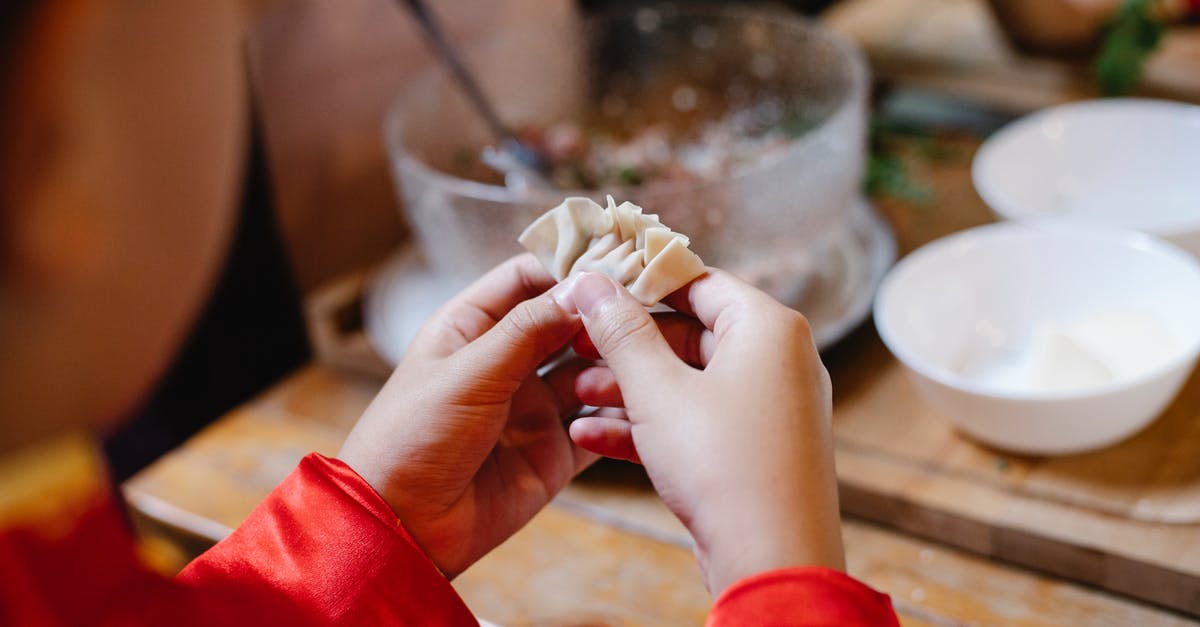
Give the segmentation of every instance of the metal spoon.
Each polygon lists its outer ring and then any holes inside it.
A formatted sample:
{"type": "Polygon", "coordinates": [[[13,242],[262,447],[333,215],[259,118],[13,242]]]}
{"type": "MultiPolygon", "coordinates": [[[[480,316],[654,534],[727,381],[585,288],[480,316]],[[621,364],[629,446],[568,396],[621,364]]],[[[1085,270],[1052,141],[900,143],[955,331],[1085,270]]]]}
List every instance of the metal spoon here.
{"type": "Polygon", "coordinates": [[[500,148],[486,147],[481,157],[484,163],[505,175],[507,187],[531,187],[551,188],[555,187],[547,177],[549,166],[548,160],[539,151],[520,141],[501,120],[477,83],[443,33],[441,28],[423,0],[400,0],[412,13],[420,25],[429,43],[496,138],[500,148]]]}

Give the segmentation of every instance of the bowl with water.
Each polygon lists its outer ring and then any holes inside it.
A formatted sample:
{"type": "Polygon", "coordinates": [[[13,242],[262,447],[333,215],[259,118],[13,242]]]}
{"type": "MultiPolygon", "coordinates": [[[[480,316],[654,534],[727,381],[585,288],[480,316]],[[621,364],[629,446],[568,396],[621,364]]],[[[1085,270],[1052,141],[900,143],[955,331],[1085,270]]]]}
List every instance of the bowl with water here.
{"type": "Polygon", "coordinates": [[[986,444],[1009,451],[1034,454],[1068,454],[1100,448],[1127,438],[1154,420],[1173,399],[1193,369],[1200,351],[1200,263],[1185,251],[1157,238],[1128,230],[1045,220],[1030,222],[1005,222],[967,230],[932,242],[902,259],[882,281],[875,305],[875,320],[880,336],[925,398],[961,432],[986,444]]]}

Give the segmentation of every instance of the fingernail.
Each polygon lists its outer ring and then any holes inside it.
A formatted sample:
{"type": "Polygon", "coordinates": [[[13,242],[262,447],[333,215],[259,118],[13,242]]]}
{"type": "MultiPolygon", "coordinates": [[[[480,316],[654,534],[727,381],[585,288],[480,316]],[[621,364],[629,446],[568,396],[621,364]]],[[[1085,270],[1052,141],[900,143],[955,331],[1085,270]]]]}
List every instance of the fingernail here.
{"type": "Polygon", "coordinates": [[[616,291],[612,281],[602,275],[594,273],[587,273],[580,276],[577,280],[572,291],[576,307],[582,315],[589,316],[596,312],[607,302],[613,299],[616,295],[616,291]]]}
{"type": "Polygon", "coordinates": [[[576,306],[572,298],[570,297],[572,288],[578,279],[580,275],[571,275],[554,286],[549,292],[550,295],[557,305],[567,313],[574,314],[578,313],[576,306]]]}

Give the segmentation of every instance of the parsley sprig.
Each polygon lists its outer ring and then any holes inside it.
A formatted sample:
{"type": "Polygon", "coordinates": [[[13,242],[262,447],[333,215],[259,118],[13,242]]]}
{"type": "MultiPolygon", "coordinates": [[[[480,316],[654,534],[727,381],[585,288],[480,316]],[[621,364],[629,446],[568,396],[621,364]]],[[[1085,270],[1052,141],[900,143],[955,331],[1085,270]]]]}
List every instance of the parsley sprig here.
{"type": "Polygon", "coordinates": [[[1167,27],[1155,11],[1158,0],[1126,0],[1107,27],[1101,48],[1094,61],[1093,70],[1103,96],[1120,96],[1130,93],[1141,79],[1146,58],[1159,46],[1167,27]]]}

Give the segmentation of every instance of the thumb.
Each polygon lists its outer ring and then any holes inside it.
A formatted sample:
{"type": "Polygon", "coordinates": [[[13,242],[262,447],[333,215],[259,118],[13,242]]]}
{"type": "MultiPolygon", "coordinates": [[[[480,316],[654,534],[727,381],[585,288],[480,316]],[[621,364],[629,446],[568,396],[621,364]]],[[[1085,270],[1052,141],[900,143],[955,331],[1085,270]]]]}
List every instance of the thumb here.
{"type": "Polygon", "coordinates": [[[563,299],[560,289],[555,289],[518,304],[488,331],[459,352],[469,368],[471,376],[475,381],[507,384],[512,392],[539,367],[541,363],[568,344],[581,328],[580,317],[559,302],[563,299]]]}
{"type": "Polygon", "coordinates": [[[627,291],[604,274],[588,273],[578,277],[569,294],[583,320],[583,324],[597,351],[605,360],[625,394],[631,392],[633,387],[645,383],[656,384],[664,377],[673,375],[682,363],[671,349],[648,312],[627,291]]]}

